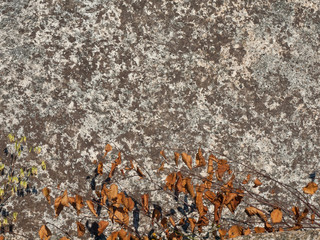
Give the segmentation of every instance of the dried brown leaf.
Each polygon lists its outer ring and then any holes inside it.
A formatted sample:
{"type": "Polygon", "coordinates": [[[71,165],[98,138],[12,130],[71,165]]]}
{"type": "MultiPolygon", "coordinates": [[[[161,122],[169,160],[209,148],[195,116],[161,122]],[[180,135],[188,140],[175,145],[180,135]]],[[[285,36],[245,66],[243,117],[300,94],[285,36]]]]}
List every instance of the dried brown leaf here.
{"type": "Polygon", "coordinates": [[[69,207],[69,200],[67,192],[67,190],[65,190],[62,197],[61,202],[62,205],[66,207],[69,207]]]}
{"type": "Polygon", "coordinates": [[[161,217],[161,213],[159,209],[158,208],[154,208],[152,215],[152,225],[154,223],[154,219],[158,222],[159,221],[161,217]]]}
{"type": "Polygon", "coordinates": [[[191,155],[189,155],[183,152],[181,155],[182,157],[183,162],[184,162],[191,171],[192,168],[192,159],[191,155]]]}
{"type": "Polygon", "coordinates": [[[163,171],[164,167],[164,163],[166,162],[162,162],[160,167],[159,167],[158,171],[163,171]]]}
{"type": "Polygon", "coordinates": [[[84,208],[83,200],[81,196],[77,194],[76,193],[75,199],[77,214],[78,216],[80,213],[80,211],[83,206],[84,208]]]}
{"type": "Polygon", "coordinates": [[[149,206],[148,204],[149,198],[148,194],[144,194],[141,196],[142,202],[142,206],[144,211],[147,213],[149,212],[149,206]]]}
{"type": "Polygon", "coordinates": [[[38,233],[39,233],[39,236],[41,240],[49,240],[51,238],[52,234],[48,227],[46,225],[42,225],[38,233]]]}
{"type": "MultiPolygon", "coordinates": [[[[63,237],[58,240],[71,240],[69,239],[68,238],[64,236],[65,237],[63,237]]],[[[0,239],[1,240],[1,237],[0,239]]]]}
{"type": "Polygon", "coordinates": [[[208,166],[207,173],[209,174],[213,174],[214,170],[213,166],[213,162],[215,158],[215,156],[211,154],[208,159],[208,166]]]}
{"type": "Polygon", "coordinates": [[[191,230],[193,233],[195,228],[196,224],[195,226],[196,220],[192,218],[188,218],[190,225],[191,230]]]}
{"type": "Polygon", "coordinates": [[[54,202],[55,216],[58,217],[60,213],[63,209],[63,205],[61,203],[62,197],[60,196],[56,198],[54,202]]]}
{"type": "Polygon", "coordinates": [[[312,182],[308,183],[306,187],[303,188],[304,193],[312,195],[317,191],[318,187],[316,183],[312,182]]]}
{"type": "Polygon", "coordinates": [[[228,233],[229,238],[234,238],[242,235],[243,228],[241,226],[236,225],[232,226],[229,230],[228,233]]]}
{"type": "Polygon", "coordinates": [[[257,178],[254,182],[254,187],[253,185],[254,188],[259,186],[262,185],[261,181],[257,178]]]}
{"type": "Polygon", "coordinates": [[[250,228],[246,228],[248,229],[243,229],[243,235],[249,235],[251,232],[250,228]]]}
{"type": "Polygon", "coordinates": [[[198,150],[198,153],[196,155],[196,167],[198,167],[205,166],[206,164],[205,158],[203,157],[202,152],[200,147],[198,150]]]}
{"type": "Polygon", "coordinates": [[[272,223],[280,223],[282,221],[282,217],[283,215],[281,210],[279,209],[274,209],[271,213],[271,219],[272,223]]]}
{"type": "Polygon", "coordinates": [[[107,153],[111,151],[112,150],[112,146],[109,144],[108,143],[105,147],[105,151],[104,158],[107,154],[107,153]]]}
{"type": "Polygon", "coordinates": [[[107,221],[100,221],[98,225],[99,225],[98,232],[98,236],[100,236],[109,224],[109,222],[107,221]]]}
{"type": "Polygon", "coordinates": [[[172,190],[175,183],[176,181],[177,175],[174,171],[174,173],[169,174],[166,179],[166,187],[170,190],[172,190]]]}
{"type": "Polygon", "coordinates": [[[103,173],[103,163],[101,162],[99,162],[97,169],[97,173],[100,175],[104,174],[103,173]]]}
{"type": "Polygon", "coordinates": [[[256,215],[258,215],[265,223],[267,222],[267,218],[265,214],[260,210],[254,207],[247,207],[245,210],[249,216],[256,215]]]}
{"type": "Polygon", "coordinates": [[[264,233],[266,231],[265,228],[261,227],[255,227],[254,229],[256,233],[264,233]]]}
{"type": "Polygon", "coordinates": [[[94,205],[92,201],[91,200],[87,200],[86,202],[91,212],[97,217],[98,217],[98,216],[94,207],[94,205]]]}
{"type": "Polygon", "coordinates": [[[171,215],[169,218],[169,220],[170,222],[173,227],[177,226],[176,225],[171,215]]]}
{"type": "Polygon", "coordinates": [[[180,154],[176,152],[174,152],[175,162],[176,166],[178,166],[178,162],[180,154]]]}
{"type": "Polygon", "coordinates": [[[189,194],[190,194],[192,198],[195,198],[194,187],[191,182],[191,178],[186,178],[186,188],[189,194]]]}
{"type": "Polygon", "coordinates": [[[247,184],[249,182],[251,175],[252,174],[248,174],[245,180],[243,180],[242,184],[247,184]]]}
{"type": "Polygon", "coordinates": [[[49,188],[45,187],[46,188],[43,188],[42,192],[45,197],[50,205],[51,202],[50,193],[51,192],[49,188]]]}
{"type": "Polygon", "coordinates": [[[77,229],[78,237],[82,237],[85,233],[85,227],[82,223],[77,221],[76,223],[77,225],[77,229]]]}

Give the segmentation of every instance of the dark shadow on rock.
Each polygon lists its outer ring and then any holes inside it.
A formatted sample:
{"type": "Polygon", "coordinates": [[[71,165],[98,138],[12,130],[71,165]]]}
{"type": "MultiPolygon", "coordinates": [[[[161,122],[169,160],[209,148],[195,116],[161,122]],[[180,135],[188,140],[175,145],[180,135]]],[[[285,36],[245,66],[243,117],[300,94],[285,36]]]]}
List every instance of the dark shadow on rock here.
{"type": "Polygon", "coordinates": [[[96,184],[95,177],[93,178],[92,179],[90,183],[90,186],[92,190],[96,190],[96,184]]]}
{"type": "Polygon", "coordinates": [[[99,225],[97,222],[93,222],[90,227],[89,222],[90,221],[86,221],[86,227],[88,230],[90,234],[90,235],[95,237],[95,240],[106,240],[106,236],[102,233],[99,237],[98,235],[98,231],[99,225]]]}

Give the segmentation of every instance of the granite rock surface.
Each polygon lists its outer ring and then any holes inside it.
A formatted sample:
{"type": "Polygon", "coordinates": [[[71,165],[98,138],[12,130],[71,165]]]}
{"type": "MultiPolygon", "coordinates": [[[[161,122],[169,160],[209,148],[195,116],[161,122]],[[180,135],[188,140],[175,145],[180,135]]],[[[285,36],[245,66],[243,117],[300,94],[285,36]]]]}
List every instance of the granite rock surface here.
{"type": "MultiPolygon", "coordinates": [[[[53,234],[53,239],[58,239],[65,235],[58,227],[77,239],[76,222],[82,220],[69,208],[55,220],[53,206],[48,204],[40,192],[46,186],[52,189],[51,197],[56,197],[66,190],[73,197],[76,193],[88,198],[93,195],[94,160],[102,161],[105,146],[108,142],[114,148],[104,161],[104,172],[110,172],[111,162],[121,153],[125,165],[130,159],[145,172],[149,172],[156,183],[141,179],[133,173],[123,180],[120,171],[115,172],[120,191],[151,194],[151,202],[167,205],[168,211],[176,206],[170,195],[156,193],[157,186],[163,183],[168,173],[178,170],[189,172],[181,160],[178,166],[174,165],[173,152],[186,152],[194,157],[200,146],[206,158],[212,153],[230,160],[231,167],[241,178],[246,176],[250,167],[274,179],[260,178],[263,184],[252,192],[281,202],[289,211],[294,204],[304,209],[305,203],[292,193],[285,191],[290,187],[301,193],[304,186],[310,181],[309,174],[315,172],[315,182],[318,183],[320,107],[320,8],[318,0],[255,1],[187,0],[160,1],[156,0],[67,0],[15,0],[0,2],[0,144],[2,149],[9,145],[7,135],[12,133],[19,137],[26,136],[29,146],[42,146],[41,154],[24,154],[19,164],[34,165],[46,161],[48,170],[40,172],[33,184],[39,193],[12,200],[6,207],[9,211],[18,211],[20,215],[14,231],[31,239],[36,239],[41,225],[47,223],[53,234]],[[158,153],[164,149],[168,159],[162,172],[156,171],[164,160],[158,153]],[[282,186],[273,180],[289,185],[282,186]]],[[[305,199],[319,208],[319,195],[315,194],[305,199]]],[[[139,232],[148,231],[150,227],[142,218],[139,232]]],[[[105,179],[104,175],[95,178],[98,186],[105,179]]],[[[106,236],[113,232],[111,223],[106,232],[106,236]]],[[[87,230],[85,239],[94,239],[87,230]]],[[[9,161],[1,151],[3,161],[9,161]]],[[[204,174],[195,170],[192,174],[204,174]]],[[[243,206],[253,203],[247,200],[243,206]]],[[[89,224],[97,220],[91,217],[89,224]]],[[[88,208],[85,213],[90,216],[88,208]]]]}

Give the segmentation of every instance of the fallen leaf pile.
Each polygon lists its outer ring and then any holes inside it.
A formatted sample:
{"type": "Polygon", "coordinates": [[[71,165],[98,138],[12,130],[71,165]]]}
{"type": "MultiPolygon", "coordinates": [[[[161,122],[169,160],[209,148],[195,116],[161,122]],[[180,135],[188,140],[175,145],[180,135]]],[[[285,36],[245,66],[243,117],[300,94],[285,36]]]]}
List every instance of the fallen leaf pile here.
{"type": "MultiPolygon", "coordinates": [[[[83,200],[83,197],[76,193],[73,197],[68,195],[67,189],[54,199],[53,205],[55,217],[58,218],[63,209],[71,206],[75,209],[76,216],[81,217],[84,208],[88,209],[93,219],[97,219],[96,237],[108,233],[108,239],[149,239],[147,235],[141,236],[137,230],[136,223],[137,214],[149,217],[151,226],[157,226],[164,232],[167,239],[183,239],[183,232],[178,229],[182,228],[188,233],[201,233],[211,225],[219,226],[216,232],[223,239],[256,233],[285,231],[281,224],[286,223],[284,219],[285,212],[279,207],[275,206],[268,213],[254,206],[247,206],[244,210],[248,217],[253,219],[256,223],[250,227],[246,227],[240,223],[224,228],[220,226],[226,208],[230,215],[242,210],[237,209],[247,195],[243,187],[250,185],[255,189],[263,184],[260,179],[250,180],[253,174],[248,174],[246,178],[238,183],[234,174],[227,160],[218,158],[211,153],[206,161],[200,148],[194,158],[184,152],[180,153],[174,152],[174,156],[171,160],[163,150],[159,151],[162,158],[161,166],[157,169],[157,173],[167,171],[166,166],[172,161],[178,167],[180,155],[183,163],[190,172],[183,172],[182,170],[167,172],[162,190],[170,193],[177,198],[182,193],[194,202],[194,210],[191,216],[185,213],[179,218],[173,213],[169,215],[163,213],[163,207],[152,203],[150,193],[140,194],[140,199],[133,199],[124,191],[118,191],[122,187],[111,181],[118,172],[125,178],[130,170],[143,181],[147,180],[147,176],[139,166],[135,167],[131,159],[128,167],[119,169],[123,162],[120,151],[117,158],[111,164],[109,173],[103,173],[104,166],[109,163],[103,160],[99,161],[96,170],[96,176],[106,176],[109,180],[102,183],[100,191],[95,189],[95,196],[89,199],[83,200]],[[200,178],[193,178],[192,171],[199,168],[204,168],[205,176],[200,178]],[[117,223],[120,230],[110,232],[107,228],[117,223]],[[105,209],[109,214],[101,215],[101,209],[105,209]],[[214,208],[213,213],[208,210],[214,208]]],[[[302,223],[307,220],[308,208],[300,213],[298,206],[291,209],[293,214],[294,222],[287,230],[297,230],[303,227],[302,223]]],[[[75,218],[78,237],[84,237],[87,227],[81,218],[75,218]]],[[[48,226],[42,225],[39,231],[40,239],[49,239],[52,234],[48,226]]],[[[316,183],[310,182],[302,191],[307,194],[312,195],[316,192],[318,187],[316,183]]],[[[47,203],[51,204],[52,191],[46,186],[42,191],[47,203]]],[[[113,149],[108,143],[105,148],[104,158],[113,149]]],[[[163,239],[160,237],[156,238],[160,233],[153,232],[153,239],[163,239]]],[[[314,224],[315,220],[314,212],[310,219],[314,224]]],[[[59,240],[69,239],[64,237],[59,240]]]]}

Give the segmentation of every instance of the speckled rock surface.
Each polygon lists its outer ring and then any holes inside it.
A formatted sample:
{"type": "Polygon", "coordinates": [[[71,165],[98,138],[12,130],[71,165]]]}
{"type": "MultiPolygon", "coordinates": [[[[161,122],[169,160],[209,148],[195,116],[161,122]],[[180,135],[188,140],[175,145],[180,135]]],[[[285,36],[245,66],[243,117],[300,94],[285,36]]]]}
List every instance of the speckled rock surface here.
{"type": "Polygon", "coordinates": [[[258,234],[254,236],[246,236],[235,238],[237,240],[298,240],[302,239],[307,240],[319,240],[320,238],[320,232],[317,230],[312,230],[310,231],[300,231],[288,232],[276,233],[262,234],[258,234]]]}
{"type": "MultiPolygon", "coordinates": [[[[151,172],[159,167],[162,160],[158,152],[164,148],[168,157],[173,158],[173,152],[186,152],[194,156],[198,148],[202,148],[206,159],[211,151],[235,160],[231,165],[243,178],[247,174],[245,166],[250,166],[300,191],[310,181],[309,174],[316,172],[316,184],[320,148],[319,144],[320,46],[320,12],[318,0],[256,1],[186,0],[160,1],[133,0],[129,1],[73,0],[68,1],[58,0],[42,1],[30,0],[0,1],[0,144],[3,149],[8,142],[7,136],[10,132],[18,136],[26,135],[31,145],[41,145],[42,151],[38,158],[32,155],[27,159],[30,164],[40,163],[43,158],[47,163],[48,172],[40,172],[39,180],[34,183],[39,190],[46,186],[52,187],[52,196],[56,197],[67,189],[72,196],[77,193],[87,197],[91,196],[90,180],[95,167],[91,162],[102,159],[105,144],[110,143],[114,149],[107,158],[104,171],[109,172],[112,162],[121,150],[123,162],[133,159],[147,171],[151,172]],[[60,190],[55,187],[60,183],[60,190]]],[[[22,206],[21,220],[17,222],[16,232],[35,240],[40,226],[46,222],[52,223],[70,233],[72,239],[76,239],[76,217],[71,209],[61,213],[58,219],[53,219],[53,206],[46,203],[42,194],[23,197],[12,202],[13,206],[22,206]]],[[[138,177],[132,173],[132,178],[122,181],[119,189],[152,194],[151,200],[155,202],[167,202],[170,209],[171,200],[165,195],[157,195],[149,189],[153,187],[147,180],[137,181],[138,177]]],[[[282,191],[275,182],[262,179],[263,185],[253,190],[258,195],[275,189],[275,198],[287,204],[289,211],[292,205],[305,206],[291,194],[282,191]]],[[[177,168],[172,160],[158,176],[160,184],[171,170],[188,169],[181,163],[177,168]]],[[[56,228],[50,226],[56,240],[64,234],[56,228]]],[[[319,195],[306,198],[310,202],[319,203],[319,195]]],[[[97,183],[104,181],[103,176],[98,176],[97,183]]],[[[148,228],[141,221],[141,229],[148,228]]],[[[90,239],[88,231],[84,238],[90,239]]],[[[107,232],[112,232],[111,225],[107,232]]]]}

